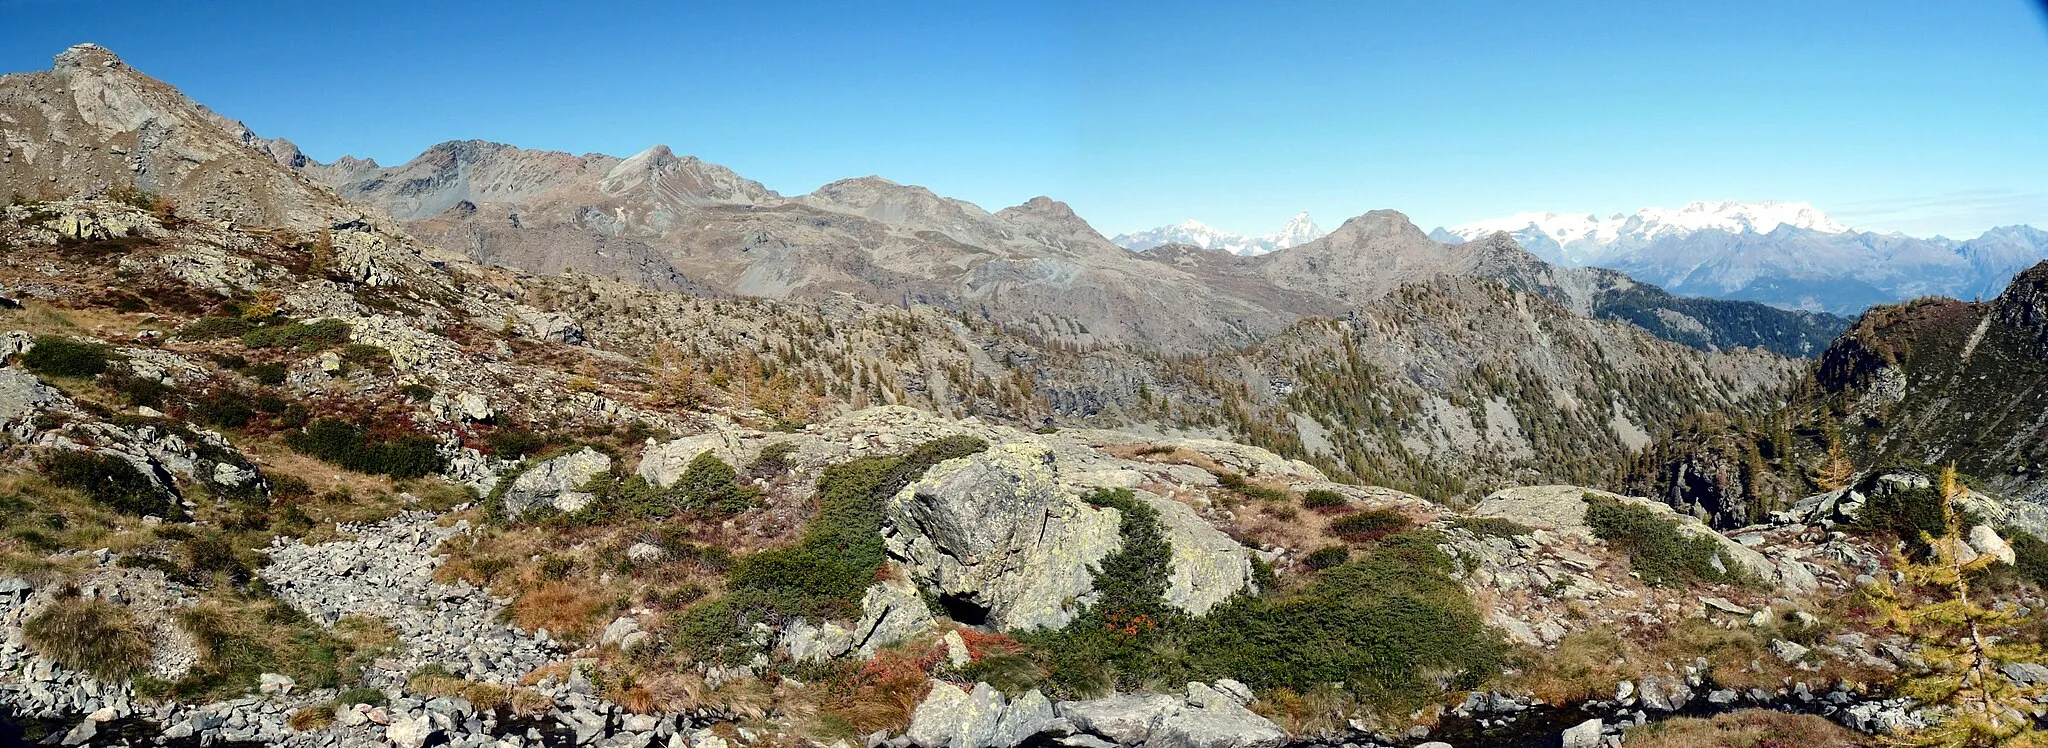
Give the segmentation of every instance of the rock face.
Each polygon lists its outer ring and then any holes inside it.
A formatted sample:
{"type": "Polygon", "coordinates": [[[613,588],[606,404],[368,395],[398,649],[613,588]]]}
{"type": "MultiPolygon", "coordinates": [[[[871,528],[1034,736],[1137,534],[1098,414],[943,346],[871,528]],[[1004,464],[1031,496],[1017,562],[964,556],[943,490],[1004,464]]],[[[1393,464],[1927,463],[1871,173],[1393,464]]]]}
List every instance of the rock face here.
{"type": "Polygon", "coordinates": [[[1030,441],[993,445],[984,453],[943,463],[890,500],[887,544],[891,554],[906,564],[914,578],[933,589],[958,621],[1006,630],[1064,626],[1091,596],[1094,565],[1120,545],[1118,513],[1089,506],[1059,480],[1050,448],[1030,441]]]}
{"type": "Polygon", "coordinates": [[[1245,590],[1255,589],[1254,571],[1249,551],[1237,541],[1217,530],[1186,505],[1142,491],[1138,496],[1157,512],[1172,549],[1165,599],[1168,604],[1196,615],[1206,614],[1217,605],[1245,590]]]}
{"type": "Polygon", "coordinates": [[[612,462],[611,457],[587,447],[574,452],[541,461],[519,475],[502,496],[504,512],[508,518],[515,518],[536,507],[547,506],[566,513],[581,510],[594,500],[594,495],[578,490],[589,480],[610,470],[612,462]]]}

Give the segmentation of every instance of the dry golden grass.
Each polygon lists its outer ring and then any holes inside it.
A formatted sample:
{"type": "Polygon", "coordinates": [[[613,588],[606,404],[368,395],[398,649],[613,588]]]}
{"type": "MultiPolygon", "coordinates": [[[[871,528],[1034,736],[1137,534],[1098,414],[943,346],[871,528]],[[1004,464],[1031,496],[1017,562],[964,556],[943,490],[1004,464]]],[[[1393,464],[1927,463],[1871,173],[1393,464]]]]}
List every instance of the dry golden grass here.
{"type": "Polygon", "coordinates": [[[1341,689],[1333,687],[1323,687],[1304,693],[1283,687],[1272,690],[1252,705],[1252,709],[1275,722],[1290,734],[1307,735],[1343,733],[1347,728],[1347,721],[1358,708],[1357,701],[1341,689]]]}
{"type": "Polygon", "coordinates": [[[1633,728],[1626,733],[1625,744],[1631,748],[1835,748],[1876,745],[1877,741],[1850,731],[1818,716],[1787,714],[1769,710],[1751,709],[1719,715],[1710,719],[1678,718],[1633,728]]]}
{"type": "Polygon", "coordinates": [[[60,596],[23,625],[22,636],[32,650],[72,670],[87,672],[104,681],[119,682],[143,672],[150,662],[151,645],[124,606],[79,596],[74,591],[60,596]]]}
{"type": "Polygon", "coordinates": [[[554,636],[575,641],[587,636],[600,624],[596,619],[610,607],[605,598],[586,585],[564,581],[550,581],[520,595],[513,605],[513,621],[519,627],[529,631],[545,628],[554,636]]]}
{"type": "Polygon", "coordinates": [[[289,717],[287,724],[293,730],[300,732],[318,730],[333,724],[336,720],[333,705],[316,705],[302,708],[293,712],[289,717]]]}

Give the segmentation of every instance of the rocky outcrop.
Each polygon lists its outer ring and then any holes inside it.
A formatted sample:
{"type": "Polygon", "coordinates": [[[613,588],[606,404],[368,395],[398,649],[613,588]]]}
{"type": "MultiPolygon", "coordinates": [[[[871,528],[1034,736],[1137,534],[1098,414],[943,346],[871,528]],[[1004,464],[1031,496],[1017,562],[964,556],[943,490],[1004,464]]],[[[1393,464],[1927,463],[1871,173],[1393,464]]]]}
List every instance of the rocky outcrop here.
{"type": "Polygon", "coordinates": [[[956,619],[972,625],[988,625],[1001,630],[1062,627],[1091,597],[1094,565],[1120,545],[1117,512],[1089,506],[1059,480],[1051,449],[1036,442],[1022,441],[994,445],[982,454],[942,463],[889,501],[888,552],[905,563],[914,579],[932,589],[956,619]]]}
{"type": "Polygon", "coordinates": [[[1136,494],[1157,512],[1172,551],[1164,599],[1170,606],[1201,616],[1238,593],[1256,589],[1251,552],[1236,540],[1217,530],[1185,504],[1141,491],[1136,494]]]}
{"type": "Polygon", "coordinates": [[[1553,485],[1521,487],[1504,489],[1486,497],[1471,510],[1474,516],[1504,518],[1532,527],[1589,538],[1595,537],[1592,528],[1586,523],[1587,496],[1598,496],[1641,507],[1671,518],[1681,533],[1715,540],[1720,562],[1767,582],[1778,582],[1778,568],[1765,556],[1715,531],[1695,518],[1679,514],[1661,502],[1574,486],[1553,485]]]}
{"type": "Polygon", "coordinates": [[[595,500],[595,496],[580,489],[590,480],[609,471],[613,462],[610,457],[594,449],[586,447],[576,451],[540,461],[515,477],[501,497],[503,512],[507,518],[515,518],[537,507],[546,506],[565,513],[579,511],[595,500]]]}
{"type": "Polygon", "coordinates": [[[711,452],[730,466],[744,467],[751,458],[750,450],[730,430],[717,430],[664,442],[649,442],[642,453],[636,473],[652,485],[666,487],[674,484],[681,478],[691,461],[706,452],[711,452]]]}

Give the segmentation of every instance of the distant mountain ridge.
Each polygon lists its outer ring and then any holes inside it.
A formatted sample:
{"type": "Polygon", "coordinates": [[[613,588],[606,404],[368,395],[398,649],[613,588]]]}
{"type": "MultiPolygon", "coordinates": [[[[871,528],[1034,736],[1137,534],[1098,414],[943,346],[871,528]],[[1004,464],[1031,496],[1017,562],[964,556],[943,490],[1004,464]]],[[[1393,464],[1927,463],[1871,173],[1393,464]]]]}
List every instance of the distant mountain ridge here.
{"type": "Polygon", "coordinates": [[[1855,314],[1871,306],[1931,295],[1976,299],[1997,294],[2017,272],[2048,258],[2048,233],[2028,226],[1997,227],[1974,239],[1925,238],[1862,231],[1843,225],[1805,202],[1694,202],[1676,210],[1646,208],[1631,215],[1598,216],[1582,214],[1526,213],[1433,230],[1431,237],[1448,242],[1469,241],[1498,231],[1508,233],[1533,254],[1560,265],[1603,267],[1621,271],[1680,295],[1756,301],[1783,308],[1855,314]]]}
{"type": "Polygon", "coordinates": [[[1313,220],[1307,211],[1301,211],[1279,230],[1256,237],[1219,230],[1192,219],[1180,224],[1159,227],[1141,232],[1121,234],[1111,238],[1112,242],[1127,249],[1140,251],[1173,244],[1181,244],[1205,249],[1225,251],[1238,256],[1255,256],[1302,245],[1323,237],[1325,233],[1313,220]]]}

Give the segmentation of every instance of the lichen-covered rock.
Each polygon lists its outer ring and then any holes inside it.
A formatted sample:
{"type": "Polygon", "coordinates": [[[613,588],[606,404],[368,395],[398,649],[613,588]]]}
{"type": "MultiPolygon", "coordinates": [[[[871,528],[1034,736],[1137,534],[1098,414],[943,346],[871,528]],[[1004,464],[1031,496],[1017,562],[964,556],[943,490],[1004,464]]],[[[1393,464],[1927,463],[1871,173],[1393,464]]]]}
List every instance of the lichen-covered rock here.
{"type": "Polygon", "coordinates": [[[666,487],[674,484],[681,478],[691,461],[706,452],[711,452],[730,465],[737,467],[744,466],[746,457],[744,444],[725,431],[721,430],[684,437],[666,442],[650,442],[643,451],[636,473],[652,485],[666,487]]]}
{"type": "Polygon", "coordinates": [[[1006,701],[1001,693],[986,683],[977,683],[971,693],[944,681],[932,680],[930,693],[914,712],[911,724],[906,734],[916,745],[928,748],[1010,748],[1010,745],[999,745],[993,741],[1004,716],[1006,701]]]}
{"type": "Polygon", "coordinates": [[[504,513],[509,518],[515,518],[534,508],[545,505],[563,512],[573,512],[586,508],[596,497],[579,489],[591,479],[610,470],[612,461],[610,457],[591,448],[586,447],[575,452],[541,461],[516,477],[502,496],[504,513]]]}
{"type": "Polygon", "coordinates": [[[904,562],[915,579],[936,592],[962,622],[1007,630],[1064,626],[1093,592],[1093,568],[1121,544],[1118,512],[1089,506],[1059,480],[1050,447],[1028,440],[995,445],[983,453],[943,463],[890,500],[886,540],[890,554],[904,562]]]}
{"type": "Polygon", "coordinates": [[[1254,587],[1253,570],[1249,549],[1210,525],[1185,504],[1140,491],[1137,495],[1158,513],[1172,551],[1165,596],[1167,604],[1196,615],[1202,615],[1240,592],[1254,587]]]}
{"type": "Polygon", "coordinates": [[[1057,707],[1058,714],[1071,722],[1077,730],[1099,735],[1126,747],[1146,743],[1155,728],[1166,715],[1182,706],[1182,699],[1167,695],[1153,694],[1149,695],[1126,695],[1081,701],[1061,702],[1057,707]]]}
{"type": "Polygon", "coordinates": [[[935,620],[915,585],[907,580],[889,579],[871,586],[862,597],[863,616],[853,627],[852,645],[861,657],[872,657],[880,648],[916,637],[934,624],[935,620]]]}

